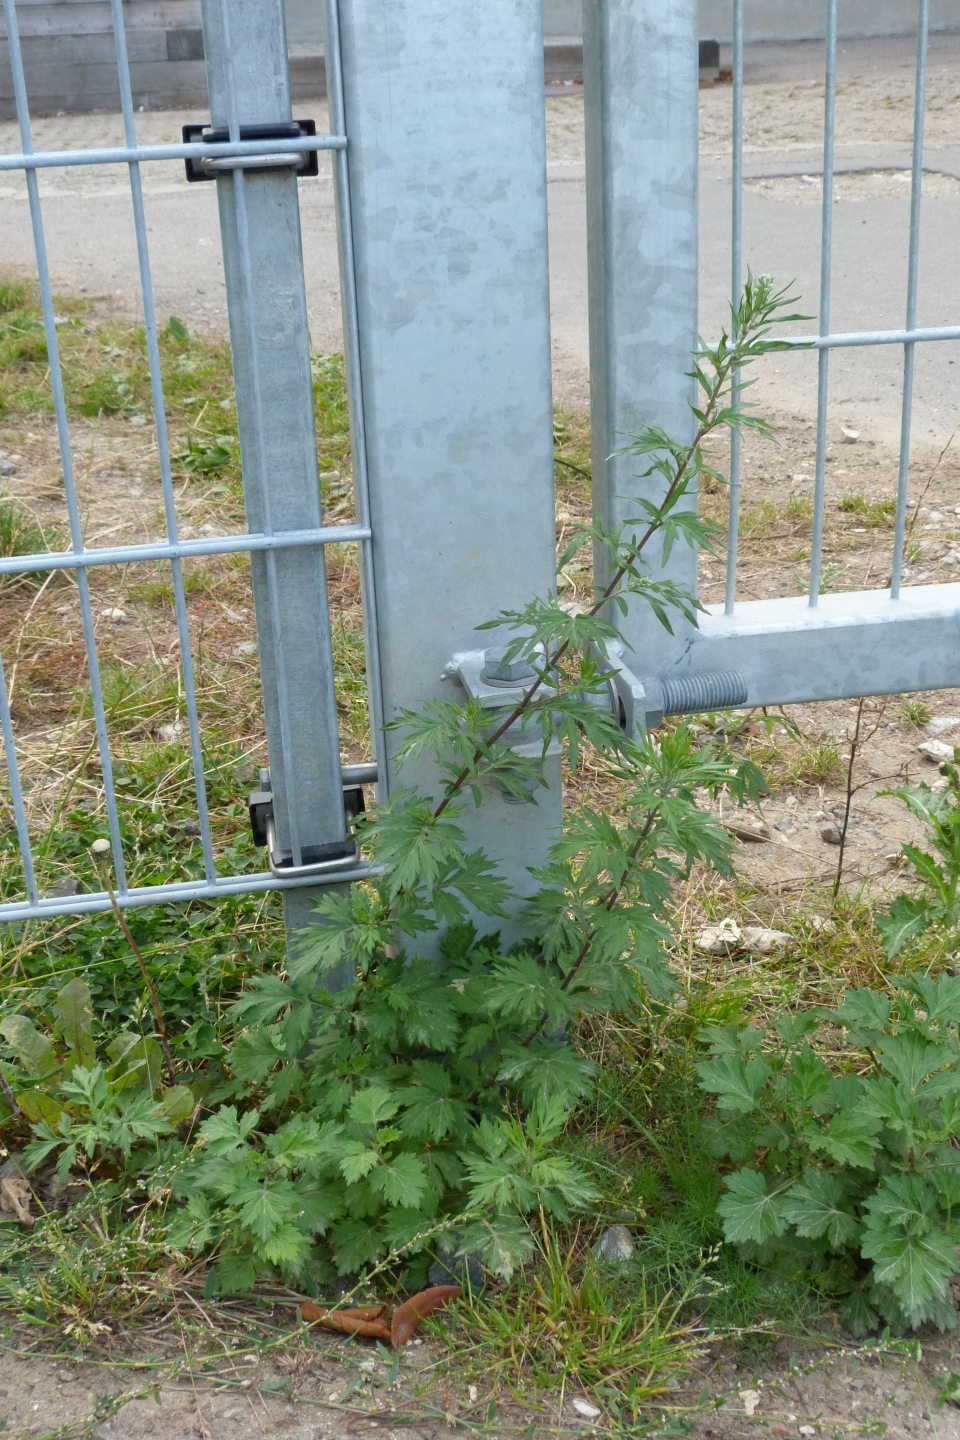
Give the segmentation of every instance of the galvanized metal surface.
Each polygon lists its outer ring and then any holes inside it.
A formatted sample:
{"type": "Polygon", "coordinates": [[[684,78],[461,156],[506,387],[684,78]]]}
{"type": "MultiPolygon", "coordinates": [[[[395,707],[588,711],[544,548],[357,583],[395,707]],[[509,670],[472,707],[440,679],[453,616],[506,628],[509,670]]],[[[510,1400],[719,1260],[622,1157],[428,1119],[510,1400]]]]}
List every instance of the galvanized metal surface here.
{"type": "MultiPolygon", "coordinates": [[[[584,0],[584,63],[592,446],[595,505],[608,526],[633,516],[632,496],[663,494],[664,482],[637,479],[645,464],[622,451],[631,434],[656,423],[683,442],[695,433],[689,403],[695,393],[688,373],[697,339],[698,0],[584,0]]],[[[635,670],[659,675],[693,628],[678,619],[675,641],[652,620],[648,606],[634,597],[627,618],[611,615],[635,653],[635,670]]],[[[691,591],[696,589],[696,553],[682,543],[675,548],[665,572],[691,591]]],[[[594,559],[598,584],[609,578],[609,554],[599,546],[594,559]]],[[[652,544],[648,549],[655,568],[658,553],[652,544]]]]}
{"type": "MultiPolygon", "coordinates": [[[[364,404],[385,717],[433,698],[464,698],[457,681],[442,679],[452,655],[478,644],[473,627],[556,585],[542,51],[539,0],[489,0],[481,7],[452,7],[443,0],[355,0],[341,13],[343,80],[360,336],[359,370],[364,404]]],[[[534,805],[509,804],[497,791],[461,818],[471,846],[482,845],[521,892],[532,888],[527,866],[538,864],[560,822],[559,763],[549,760],[550,787],[534,805]]],[[[428,760],[396,774],[397,732],[388,732],[383,760],[390,786],[417,784],[435,795],[437,775],[428,760]]]]}

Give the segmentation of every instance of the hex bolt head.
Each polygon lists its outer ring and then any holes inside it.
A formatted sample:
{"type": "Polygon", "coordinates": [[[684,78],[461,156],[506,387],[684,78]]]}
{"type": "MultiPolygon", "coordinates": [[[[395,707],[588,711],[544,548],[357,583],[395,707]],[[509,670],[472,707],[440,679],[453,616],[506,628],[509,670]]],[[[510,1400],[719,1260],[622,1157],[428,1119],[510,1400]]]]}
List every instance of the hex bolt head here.
{"type": "Polygon", "coordinates": [[[480,677],[483,682],[497,684],[516,684],[529,679],[535,679],[536,674],[530,659],[519,654],[507,662],[503,661],[509,647],[500,646],[487,648],[484,653],[484,667],[480,677]]]}

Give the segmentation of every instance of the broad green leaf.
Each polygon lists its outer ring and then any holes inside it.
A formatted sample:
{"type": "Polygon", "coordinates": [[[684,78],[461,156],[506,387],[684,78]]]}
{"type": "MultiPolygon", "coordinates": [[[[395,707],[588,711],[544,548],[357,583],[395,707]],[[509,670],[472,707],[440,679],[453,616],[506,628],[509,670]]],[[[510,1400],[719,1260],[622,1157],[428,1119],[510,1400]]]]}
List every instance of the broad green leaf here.
{"type": "Polygon", "coordinates": [[[71,1053],[71,1064],[87,1066],[95,1062],[96,1056],[92,1035],[93,1015],[89,988],[78,978],[74,978],[63,987],[55,998],[52,1008],[56,1025],[71,1053]]]}
{"type": "Polygon", "coordinates": [[[401,1153],[388,1160],[384,1159],[379,1166],[370,1172],[369,1183],[371,1190],[382,1195],[391,1206],[417,1207],[421,1202],[426,1188],[426,1171],[422,1160],[409,1153],[401,1153]]]}
{"type": "Polygon", "coordinates": [[[783,1209],[784,1216],[796,1229],[798,1235],[805,1238],[825,1238],[831,1250],[841,1252],[854,1242],[862,1229],[846,1203],[842,1184],[833,1174],[819,1170],[806,1170],[802,1179],[787,1193],[783,1209]]]}
{"type": "Polygon", "coordinates": [[[811,1125],[804,1130],[803,1138],[813,1152],[826,1154],[839,1164],[863,1168],[872,1168],[874,1155],[880,1143],[878,1137],[882,1126],[879,1117],[859,1111],[842,1111],[833,1117],[826,1127],[811,1125]]]}
{"type": "Polygon", "coordinates": [[[349,1107],[349,1118],[356,1123],[363,1125],[375,1125],[395,1115],[400,1106],[400,1100],[383,1087],[373,1085],[356,1093],[349,1107]]]}
{"type": "Polygon", "coordinates": [[[886,1225],[873,1229],[868,1223],[862,1246],[863,1257],[874,1260],[875,1279],[891,1287],[911,1324],[917,1325],[925,1318],[928,1302],[946,1297],[950,1276],[960,1269],[954,1243],[943,1230],[932,1230],[922,1235],[912,1235],[886,1225]]]}
{"type": "Polygon", "coordinates": [[[11,1014],[0,1023],[0,1032],[9,1045],[21,1066],[30,1076],[43,1077],[55,1070],[57,1063],[53,1048],[49,1041],[25,1015],[11,1014]]]}
{"type": "Polygon", "coordinates": [[[718,1214],[722,1218],[725,1240],[735,1244],[749,1242],[760,1243],[783,1234],[788,1223],[784,1213],[785,1199],[781,1193],[768,1194],[766,1177],[760,1172],[747,1167],[726,1177],[724,1182],[729,1192],[722,1197],[718,1205],[718,1214]]]}
{"type": "Polygon", "coordinates": [[[357,1183],[381,1162],[379,1151],[365,1147],[362,1142],[355,1140],[345,1140],[343,1144],[339,1168],[343,1176],[349,1184],[357,1183]]]}
{"type": "Polygon", "coordinates": [[[960,977],[945,975],[935,978],[925,975],[916,974],[892,978],[890,983],[917,996],[922,1001],[927,1013],[927,1022],[937,1022],[960,1025],[960,977]]]}
{"type": "Polygon", "coordinates": [[[213,1156],[226,1156],[238,1150],[246,1149],[249,1135],[259,1123],[260,1112],[253,1108],[238,1118],[235,1106],[222,1106],[205,1124],[199,1134],[199,1141],[205,1145],[207,1153],[213,1156]]]}
{"type": "Polygon", "coordinates": [[[783,1088],[786,1094],[804,1109],[809,1108],[813,1101],[829,1092],[831,1082],[831,1078],[822,1060],[804,1043],[801,1050],[793,1054],[790,1061],[791,1070],[783,1078],[783,1088]]]}
{"type": "Polygon", "coordinates": [[[817,1028],[818,1021],[816,1016],[808,1012],[807,1013],[784,1016],[777,1022],[775,1029],[780,1039],[787,1045],[792,1047],[796,1045],[817,1028]]]}
{"type": "Polygon", "coordinates": [[[757,1056],[745,1062],[740,1056],[725,1055],[713,1060],[699,1062],[696,1067],[702,1087],[718,1096],[717,1104],[719,1109],[742,1114],[748,1113],[755,1108],[765,1084],[771,1073],[768,1065],[757,1056]]]}
{"type": "Polygon", "coordinates": [[[163,1092],[160,1104],[164,1115],[171,1124],[176,1125],[188,1119],[192,1113],[196,1102],[192,1093],[188,1086],[180,1084],[171,1087],[163,1092]]]}
{"type": "Polygon", "coordinates": [[[885,954],[891,960],[912,940],[927,930],[937,917],[935,907],[926,896],[912,897],[901,895],[896,898],[888,912],[876,914],[876,922],[882,936],[885,954]]]}
{"type": "Polygon", "coordinates": [[[910,1030],[897,1035],[885,1037],[878,1047],[882,1067],[910,1092],[917,1093],[926,1079],[958,1057],[949,1046],[932,1044],[910,1030]]]}
{"type": "Polygon", "coordinates": [[[930,1184],[919,1175],[907,1173],[884,1177],[875,1193],[865,1202],[866,1224],[873,1227],[894,1226],[906,1228],[917,1234],[932,1230],[938,1222],[936,1193],[930,1184]]]}
{"type": "Polygon", "coordinates": [[[230,1199],[239,1206],[239,1217],[242,1224],[262,1242],[266,1240],[280,1228],[296,1201],[295,1191],[287,1182],[272,1182],[264,1181],[260,1183],[250,1183],[240,1188],[230,1199]]]}
{"type": "Polygon", "coordinates": [[[23,1092],[17,1096],[18,1103],[26,1119],[33,1125],[37,1125],[42,1121],[46,1121],[53,1126],[57,1125],[61,1116],[64,1112],[61,1104],[46,1092],[34,1090],[23,1092]]]}
{"type": "Polygon", "coordinates": [[[125,1068],[131,1070],[137,1069],[142,1087],[151,1094],[157,1091],[163,1082],[166,1074],[162,1049],[158,1041],[150,1035],[140,1038],[126,1053],[124,1058],[125,1068]]]}
{"type": "Polygon", "coordinates": [[[874,991],[863,989],[859,989],[845,993],[842,1003],[836,1010],[826,1013],[826,1018],[835,1019],[849,1028],[860,1027],[873,1030],[882,1031],[888,1022],[892,1006],[888,998],[874,991]]]}

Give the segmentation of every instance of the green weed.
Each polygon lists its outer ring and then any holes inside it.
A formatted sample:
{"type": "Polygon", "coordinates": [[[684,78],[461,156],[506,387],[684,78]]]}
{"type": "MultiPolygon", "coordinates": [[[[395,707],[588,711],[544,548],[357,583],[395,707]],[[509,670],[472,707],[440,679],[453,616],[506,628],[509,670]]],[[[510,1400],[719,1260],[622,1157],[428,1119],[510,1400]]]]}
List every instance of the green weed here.
{"type": "Polygon", "coordinates": [[[841,779],[843,765],[839,744],[830,737],[805,741],[789,760],[784,777],[785,783],[828,785],[841,779]]]}
{"type": "Polygon", "coordinates": [[[892,497],[870,502],[862,493],[853,495],[845,495],[838,503],[838,510],[856,518],[858,523],[868,528],[887,527],[894,523],[896,511],[896,499],[892,497]]]}

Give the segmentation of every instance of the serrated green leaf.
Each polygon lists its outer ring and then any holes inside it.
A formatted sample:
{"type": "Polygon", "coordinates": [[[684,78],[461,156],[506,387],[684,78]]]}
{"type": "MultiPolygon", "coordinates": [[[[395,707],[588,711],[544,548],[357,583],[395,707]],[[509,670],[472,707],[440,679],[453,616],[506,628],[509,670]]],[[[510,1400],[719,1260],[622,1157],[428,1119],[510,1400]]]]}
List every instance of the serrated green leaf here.
{"type": "Polygon", "coordinates": [[[878,913],[875,919],[883,940],[884,950],[888,959],[892,959],[913,939],[926,931],[936,918],[936,909],[926,896],[912,897],[902,895],[897,897],[887,913],[878,913]]]}
{"type": "Polygon", "coordinates": [[[421,1203],[426,1189],[426,1171],[422,1160],[410,1153],[401,1153],[388,1160],[384,1159],[379,1166],[370,1172],[369,1187],[376,1193],[380,1193],[390,1206],[416,1207],[421,1203]]]}
{"type": "Polygon", "coordinates": [[[833,1174],[819,1170],[806,1170],[802,1179],[787,1192],[783,1209],[784,1218],[794,1226],[798,1235],[805,1238],[825,1239],[831,1250],[839,1253],[855,1242],[862,1230],[847,1202],[842,1184],[833,1174]]]}
{"type": "Polygon", "coordinates": [[[351,1102],[348,1113],[351,1120],[360,1125],[375,1125],[394,1116],[400,1107],[400,1101],[397,1096],[380,1086],[372,1085],[365,1089],[358,1091],[351,1102]]]}
{"type": "Polygon", "coordinates": [[[729,1243],[740,1244],[748,1242],[760,1243],[783,1234],[788,1226],[784,1212],[785,1198],[782,1193],[769,1194],[766,1177],[760,1172],[746,1167],[726,1177],[724,1182],[729,1192],[720,1199],[717,1212],[723,1223],[724,1236],[729,1243]]]}
{"type": "Polygon", "coordinates": [[[725,1055],[714,1060],[698,1062],[696,1066],[702,1087],[718,1096],[718,1109],[745,1115],[755,1108],[771,1071],[769,1067],[759,1056],[746,1061],[738,1055],[725,1055]]]}
{"type": "Polygon", "coordinates": [[[803,1138],[812,1151],[828,1155],[839,1164],[869,1169],[873,1167],[875,1153],[879,1146],[880,1119],[875,1115],[859,1112],[842,1111],[833,1117],[826,1127],[811,1125],[804,1130],[803,1138]]]}

